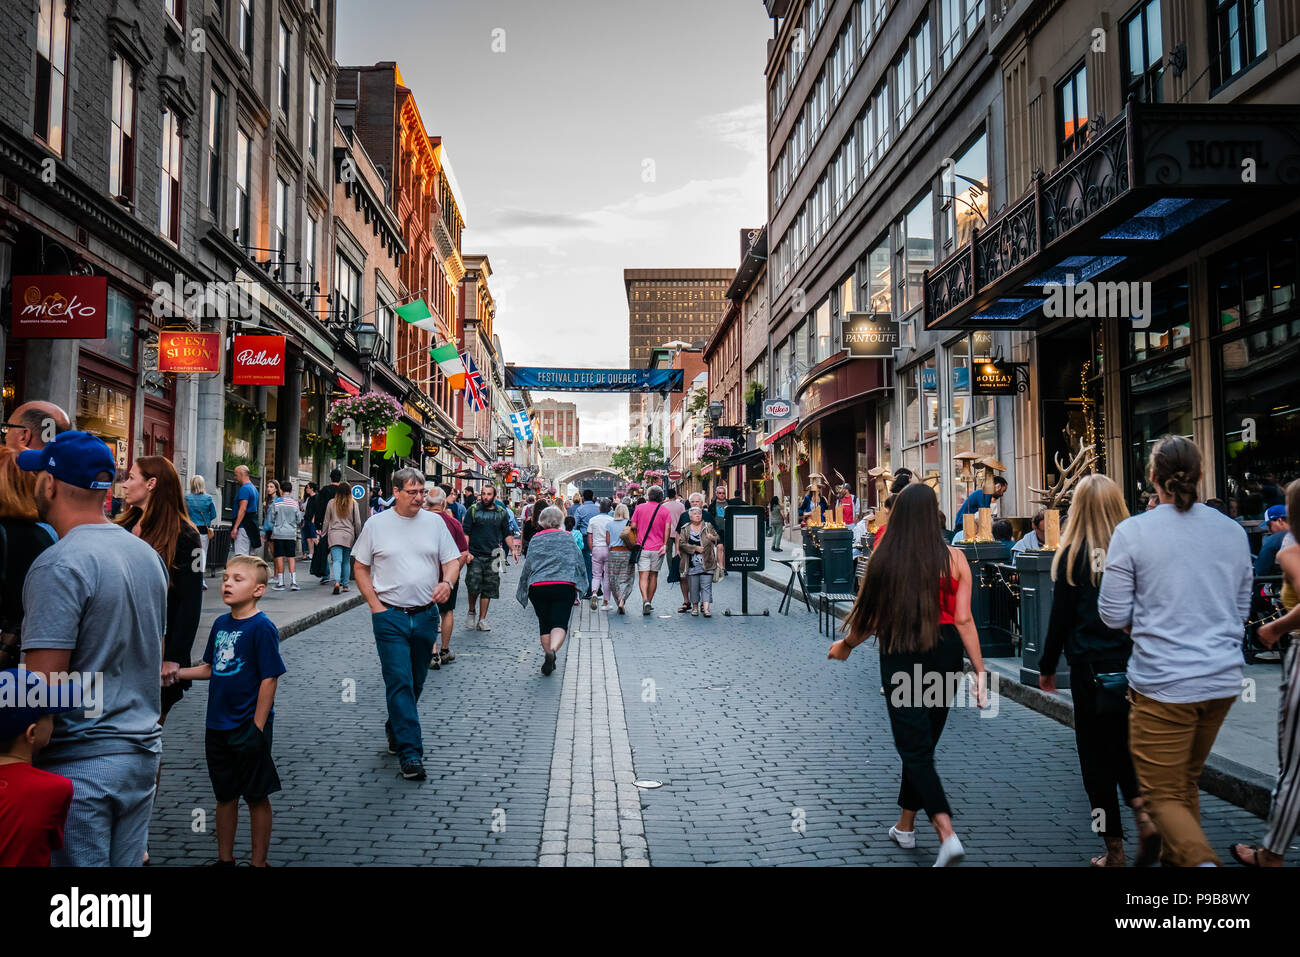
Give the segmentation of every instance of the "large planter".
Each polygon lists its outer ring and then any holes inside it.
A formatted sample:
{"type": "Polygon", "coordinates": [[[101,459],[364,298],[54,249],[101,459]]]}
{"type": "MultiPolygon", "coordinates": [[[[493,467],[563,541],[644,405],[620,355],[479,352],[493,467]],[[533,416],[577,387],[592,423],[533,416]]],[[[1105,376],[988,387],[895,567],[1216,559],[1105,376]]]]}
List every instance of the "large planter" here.
{"type": "Polygon", "coordinates": [[[971,611],[979,636],[982,656],[989,658],[1014,657],[1014,636],[1010,626],[1011,597],[1000,592],[995,594],[996,589],[1005,589],[998,580],[995,571],[986,565],[1009,563],[1011,546],[1004,542],[963,542],[956,546],[965,554],[972,571],[973,584],[971,598],[971,611]]]}

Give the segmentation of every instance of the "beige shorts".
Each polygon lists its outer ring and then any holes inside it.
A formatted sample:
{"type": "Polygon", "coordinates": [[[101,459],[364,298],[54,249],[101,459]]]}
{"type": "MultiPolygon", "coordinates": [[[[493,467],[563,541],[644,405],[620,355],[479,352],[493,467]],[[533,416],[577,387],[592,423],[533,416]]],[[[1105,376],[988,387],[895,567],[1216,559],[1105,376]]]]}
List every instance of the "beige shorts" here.
{"type": "Polygon", "coordinates": [[[647,572],[659,572],[664,559],[664,555],[658,551],[651,552],[643,549],[637,561],[637,570],[647,572]]]}

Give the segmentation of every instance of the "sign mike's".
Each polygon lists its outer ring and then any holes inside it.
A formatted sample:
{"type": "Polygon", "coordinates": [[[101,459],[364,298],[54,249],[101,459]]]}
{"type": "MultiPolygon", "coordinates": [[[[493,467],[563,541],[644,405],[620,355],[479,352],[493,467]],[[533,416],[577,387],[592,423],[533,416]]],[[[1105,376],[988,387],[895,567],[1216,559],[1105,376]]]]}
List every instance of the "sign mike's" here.
{"type": "Polygon", "coordinates": [[[216,373],[222,371],[221,352],[221,335],[216,333],[173,332],[164,331],[159,333],[158,350],[158,371],[182,374],[191,373],[216,373]]]}
{"type": "Polygon", "coordinates": [[[842,341],[850,357],[891,357],[900,344],[899,324],[887,313],[848,313],[842,324],[842,341]]]}
{"type": "Polygon", "coordinates": [[[286,340],[284,336],[264,335],[236,335],[234,339],[233,354],[232,385],[283,385],[285,380],[285,356],[286,340]]]}
{"type": "Polygon", "coordinates": [[[73,338],[104,339],[107,335],[107,278],[102,276],[14,276],[12,280],[12,335],[17,338],[35,338],[56,339],[73,338]]]}

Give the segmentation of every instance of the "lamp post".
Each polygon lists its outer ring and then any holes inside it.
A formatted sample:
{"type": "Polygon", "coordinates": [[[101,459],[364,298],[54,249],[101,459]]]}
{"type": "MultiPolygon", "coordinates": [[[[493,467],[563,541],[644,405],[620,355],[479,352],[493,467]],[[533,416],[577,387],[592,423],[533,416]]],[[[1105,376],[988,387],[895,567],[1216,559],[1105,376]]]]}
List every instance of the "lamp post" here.
{"type": "MultiPolygon", "coordinates": [[[[377,327],[371,322],[365,321],[351,326],[362,368],[364,391],[369,393],[372,384],[371,369],[374,359],[374,353],[379,340],[377,327]]],[[[371,447],[367,443],[364,449],[364,473],[369,481],[373,481],[371,469],[371,447]]]]}

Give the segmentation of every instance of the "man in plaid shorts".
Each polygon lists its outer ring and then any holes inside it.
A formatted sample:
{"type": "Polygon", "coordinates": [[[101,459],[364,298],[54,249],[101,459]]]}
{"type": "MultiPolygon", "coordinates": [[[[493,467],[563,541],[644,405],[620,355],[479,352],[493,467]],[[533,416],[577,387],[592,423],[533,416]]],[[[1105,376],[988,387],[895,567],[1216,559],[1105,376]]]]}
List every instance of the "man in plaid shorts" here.
{"type": "Polygon", "coordinates": [[[463,522],[463,528],[469,542],[470,561],[466,571],[465,581],[469,600],[467,630],[490,631],[485,621],[490,599],[499,598],[500,572],[506,555],[513,547],[508,510],[496,502],[496,488],[489,484],[482,488],[479,499],[468,511],[463,522]],[[478,619],[476,624],[476,598],[478,619]]]}

